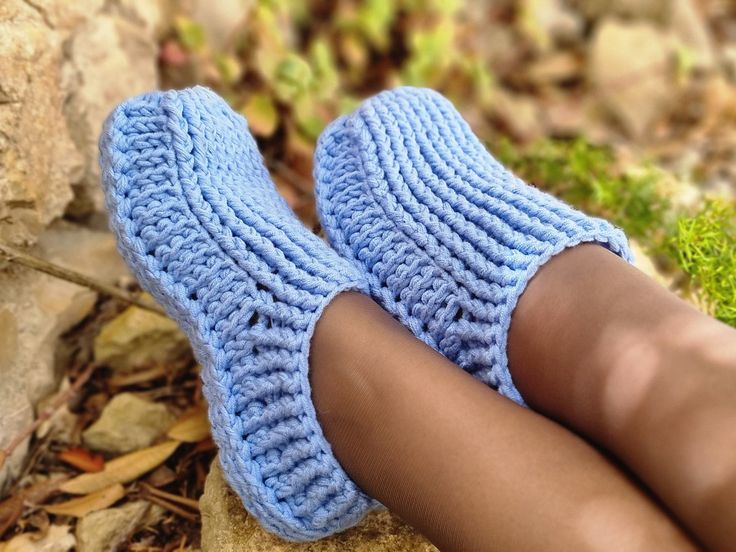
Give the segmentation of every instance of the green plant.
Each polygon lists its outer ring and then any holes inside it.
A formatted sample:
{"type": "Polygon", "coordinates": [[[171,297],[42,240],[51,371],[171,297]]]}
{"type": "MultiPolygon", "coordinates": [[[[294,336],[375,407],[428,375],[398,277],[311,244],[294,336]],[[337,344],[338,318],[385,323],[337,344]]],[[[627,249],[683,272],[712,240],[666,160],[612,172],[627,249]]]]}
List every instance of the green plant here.
{"type": "Polygon", "coordinates": [[[628,235],[639,240],[647,251],[660,257],[686,274],[692,291],[705,303],[716,317],[736,327],[736,205],[722,200],[709,200],[694,214],[688,214],[671,202],[667,192],[672,186],[671,176],[648,166],[626,171],[620,169],[611,150],[592,145],[581,139],[570,142],[546,140],[522,150],[503,140],[497,149],[498,156],[519,175],[592,214],[605,217],[622,227],[628,235]]]}
{"type": "Polygon", "coordinates": [[[573,141],[545,140],[525,150],[519,150],[507,141],[502,141],[497,153],[502,160],[523,178],[547,190],[590,213],[607,218],[623,228],[631,236],[641,239],[657,250],[670,234],[673,221],[671,203],[661,184],[662,174],[653,168],[645,166],[636,170],[623,171],[618,166],[611,149],[592,145],[581,138],[573,141]]]}
{"type": "Polygon", "coordinates": [[[670,243],[672,253],[681,269],[689,276],[697,291],[710,308],[714,316],[724,322],[736,327],[736,206],[721,200],[709,200],[695,216],[682,218],[678,221],[676,233],[670,243]]]}

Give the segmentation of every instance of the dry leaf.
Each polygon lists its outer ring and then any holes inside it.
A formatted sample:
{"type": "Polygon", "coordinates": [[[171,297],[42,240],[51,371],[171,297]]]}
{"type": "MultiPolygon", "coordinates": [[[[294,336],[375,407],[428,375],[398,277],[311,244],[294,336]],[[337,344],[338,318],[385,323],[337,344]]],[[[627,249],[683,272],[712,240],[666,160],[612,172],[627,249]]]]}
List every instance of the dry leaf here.
{"type": "Polygon", "coordinates": [[[105,465],[104,459],[102,455],[93,453],[86,449],[79,447],[73,447],[58,453],[58,458],[62,461],[74,467],[83,471],[92,473],[102,471],[105,465]]]}
{"type": "Polygon", "coordinates": [[[1,502],[0,503],[0,537],[12,526],[16,523],[23,511],[24,503],[22,494],[16,494],[1,502]]]}
{"type": "Polygon", "coordinates": [[[125,495],[125,490],[121,484],[118,483],[82,497],[74,499],[61,503],[45,505],[43,507],[47,512],[58,515],[64,515],[76,517],[82,517],[88,513],[109,507],[125,495]]]}
{"type": "Polygon", "coordinates": [[[256,135],[267,137],[272,135],[278,126],[279,118],[278,110],[269,95],[257,93],[251,95],[242,110],[248,122],[249,129],[256,135]]]}
{"type": "Polygon", "coordinates": [[[65,483],[60,487],[62,491],[72,494],[85,494],[94,492],[116,483],[128,483],[163,463],[176,449],[180,443],[176,441],[168,441],[163,443],[128,454],[107,462],[103,471],[95,473],[83,474],[65,483]]]}
{"type": "Polygon", "coordinates": [[[173,425],[167,433],[167,436],[172,439],[184,442],[198,442],[206,438],[210,435],[210,429],[206,409],[204,405],[198,405],[186,413],[178,420],[173,425]]]}
{"type": "Polygon", "coordinates": [[[18,535],[6,542],[0,543],[0,552],[67,552],[76,546],[76,540],[69,526],[52,525],[44,535],[36,533],[26,533],[18,535]]]}

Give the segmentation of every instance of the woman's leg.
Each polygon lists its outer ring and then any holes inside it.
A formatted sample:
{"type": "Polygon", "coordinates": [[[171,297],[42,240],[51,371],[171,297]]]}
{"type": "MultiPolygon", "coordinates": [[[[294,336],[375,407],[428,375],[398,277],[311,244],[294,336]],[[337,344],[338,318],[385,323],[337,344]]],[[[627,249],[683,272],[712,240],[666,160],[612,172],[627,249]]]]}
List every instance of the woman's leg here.
{"type": "Polygon", "coordinates": [[[708,547],[715,550],[736,550],[736,331],[699,312],[603,248],[591,244],[564,251],[541,269],[521,298],[512,321],[509,342],[510,367],[517,386],[531,406],[584,434],[614,452],[661,498],[672,511],[708,547]]]}
{"type": "Polygon", "coordinates": [[[444,551],[537,550],[690,550],[694,548],[686,536],[648,496],[594,448],[560,426],[505,399],[420,342],[368,298],[350,293],[339,296],[327,309],[317,325],[310,357],[313,397],[321,425],[343,467],[360,486],[420,530],[444,551]]]}

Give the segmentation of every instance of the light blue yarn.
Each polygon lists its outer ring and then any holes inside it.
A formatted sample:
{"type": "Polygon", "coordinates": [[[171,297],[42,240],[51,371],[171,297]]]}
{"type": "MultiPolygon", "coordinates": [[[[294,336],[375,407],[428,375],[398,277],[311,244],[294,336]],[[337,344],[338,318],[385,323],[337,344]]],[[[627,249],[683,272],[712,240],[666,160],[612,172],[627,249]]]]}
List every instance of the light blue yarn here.
{"type": "Polygon", "coordinates": [[[375,504],[349,478],[338,463],[317,421],[308,378],[308,358],[311,335],[321,312],[337,293],[351,289],[368,292],[363,275],[302,226],[275,190],[244,119],[232,111],[222,99],[203,87],[186,90],[145,94],[124,102],[109,115],[100,140],[102,178],[110,220],[121,253],[141,283],[181,326],[190,339],[200,364],[213,434],[227,481],[241,498],[246,508],[269,530],[289,540],[304,541],[322,538],[357,523],[375,504]]]}
{"type": "Polygon", "coordinates": [[[508,398],[525,404],[509,373],[506,347],[511,315],[522,292],[539,267],[563,249],[585,242],[597,242],[631,262],[632,258],[624,233],[604,220],[589,217],[516,178],[488,153],[449,101],[432,90],[404,87],[378,94],[364,102],[355,112],[334,122],[321,135],[315,156],[315,172],[318,213],[332,246],[343,256],[351,259],[366,273],[373,298],[423,341],[508,398]]]}

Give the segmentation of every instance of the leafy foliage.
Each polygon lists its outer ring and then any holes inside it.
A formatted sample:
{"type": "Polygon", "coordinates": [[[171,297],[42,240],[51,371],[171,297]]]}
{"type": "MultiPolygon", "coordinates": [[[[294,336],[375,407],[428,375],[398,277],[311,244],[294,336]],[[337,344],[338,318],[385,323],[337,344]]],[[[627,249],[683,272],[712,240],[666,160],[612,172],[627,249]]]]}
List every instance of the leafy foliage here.
{"type": "Polygon", "coordinates": [[[671,242],[671,250],[682,270],[689,275],[716,317],[724,322],[736,327],[736,206],[715,199],[707,202],[696,216],[679,219],[676,233],[671,242]]]}
{"type": "Polygon", "coordinates": [[[507,141],[502,141],[498,153],[501,159],[527,181],[537,184],[569,202],[588,212],[607,218],[624,229],[630,236],[641,239],[651,245],[663,243],[673,222],[670,200],[667,196],[665,187],[661,186],[662,174],[650,167],[642,167],[635,171],[624,171],[618,168],[615,157],[610,149],[593,145],[582,139],[571,141],[545,140],[525,150],[518,150],[507,141]]]}
{"type": "Polygon", "coordinates": [[[497,152],[500,158],[521,176],[590,213],[607,218],[623,228],[629,236],[639,239],[649,252],[665,256],[669,263],[681,269],[689,278],[690,284],[718,319],[736,327],[736,218],[736,206],[723,200],[708,200],[694,215],[675,205],[667,195],[671,185],[671,177],[651,167],[642,167],[634,171],[621,171],[611,150],[578,139],[573,142],[546,140],[521,151],[507,141],[502,141],[497,152]]]}

